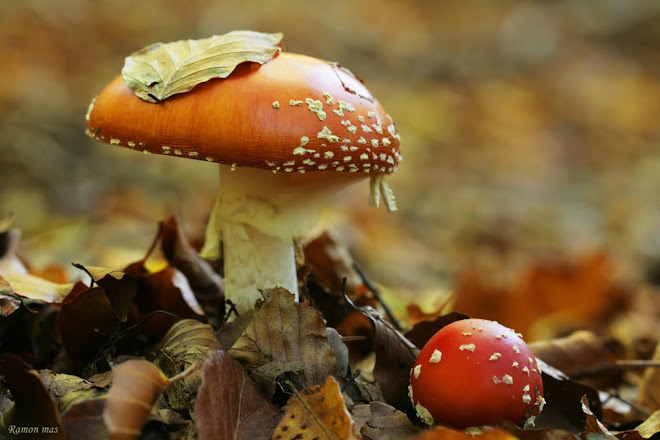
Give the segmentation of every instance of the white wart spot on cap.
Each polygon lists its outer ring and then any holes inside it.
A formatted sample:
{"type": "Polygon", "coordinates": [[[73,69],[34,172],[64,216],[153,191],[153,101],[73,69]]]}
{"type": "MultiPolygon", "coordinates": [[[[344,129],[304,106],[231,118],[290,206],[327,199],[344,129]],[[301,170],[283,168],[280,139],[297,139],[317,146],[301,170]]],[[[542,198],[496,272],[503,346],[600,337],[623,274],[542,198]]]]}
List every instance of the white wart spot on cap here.
{"type": "Polygon", "coordinates": [[[110,140],[110,144],[113,145],[120,145],[121,143],[120,139],[112,138],[110,140]]]}
{"type": "Polygon", "coordinates": [[[474,352],[476,348],[476,345],[473,343],[469,343],[471,344],[463,344],[459,346],[459,350],[462,351],[467,351],[474,352]]]}
{"type": "Polygon", "coordinates": [[[523,391],[524,392],[526,393],[530,391],[530,385],[528,384],[524,386],[523,391]]]}
{"type": "Polygon", "coordinates": [[[323,105],[321,101],[319,100],[315,100],[311,98],[306,98],[306,102],[308,106],[308,108],[311,112],[315,113],[320,121],[324,121],[326,118],[326,113],[323,109],[323,105]]]}
{"type": "Polygon", "coordinates": [[[512,346],[513,351],[517,354],[520,354],[520,350],[519,347],[514,345],[515,346],[512,346]]]}
{"type": "Polygon", "coordinates": [[[415,409],[418,415],[423,422],[429,426],[433,426],[434,424],[434,420],[432,416],[428,410],[422,405],[419,402],[415,407],[415,409]]]}
{"type": "Polygon", "coordinates": [[[346,110],[350,112],[355,112],[356,110],[353,104],[343,101],[339,100],[338,103],[339,109],[342,110],[346,110]]]}
{"type": "Polygon", "coordinates": [[[417,364],[413,369],[413,375],[415,379],[418,379],[421,372],[421,364],[417,364]]]}
{"type": "Polygon", "coordinates": [[[442,358],[442,354],[439,350],[435,349],[431,355],[429,359],[429,362],[432,363],[438,363],[440,362],[442,358]]]}
{"type": "Polygon", "coordinates": [[[523,403],[528,404],[530,404],[532,400],[531,396],[528,394],[523,394],[522,399],[523,403]]]}
{"type": "Polygon", "coordinates": [[[518,368],[519,367],[519,363],[516,361],[515,360],[512,364],[513,369],[514,368],[518,368]]]}
{"type": "Polygon", "coordinates": [[[334,100],[330,93],[326,92],[324,92],[323,95],[326,99],[326,104],[329,105],[333,105],[335,101],[334,100]]]}
{"type": "Polygon", "coordinates": [[[326,139],[329,143],[333,143],[338,142],[339,138],[338,136],[332,134],[331,130],[326,126],[325,125],[321,131],[317,133],[317,138],[320,139],[326,139]]]}
{"type": "Polygon", "coordinates": [[[505,374],[502,379],[502,380],[505,384],[512,385],[513,383],[513,379],[511,375],[505,374]]]}
{"type": "Polygon", "coordinates": [[[302,100],[298,100],[290,99],[289,104],[291,106],[300,106],[304,103],[303,102],[302,100]]]}
{"type": "Polygon", "coordinates": [[[498,360],[502,356],[501,353],[495,352],[490,356],[489,360],[492,361],[498,360]]]}
{"type": "Polygon", "coordinates": [[[279,101],[275,101],[272,103],[272,107],[276,109],[279,109],[280,108],[280,104],[279,101]]]}

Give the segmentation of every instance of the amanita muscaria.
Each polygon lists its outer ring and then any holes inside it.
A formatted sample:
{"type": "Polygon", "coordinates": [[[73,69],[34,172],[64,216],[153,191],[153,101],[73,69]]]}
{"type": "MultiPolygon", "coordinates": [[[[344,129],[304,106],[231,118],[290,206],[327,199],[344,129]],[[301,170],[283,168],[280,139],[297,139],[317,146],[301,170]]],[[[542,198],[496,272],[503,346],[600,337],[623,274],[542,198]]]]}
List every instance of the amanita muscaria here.
{"type": "MultiPolygon", "coordinates": [[[[261,296],[259,290],[280,285],[296,295],[298,291],[293,243],[316,223],[321,209],[339,189],[370,176],[371,185],[370,204],[377,206],[382,198],[389,211],[396,209],[393,196],[383,178],[396,170],[401,159],[399,137],[392,120],[381,105],[352,73],[334,63],[302,55],[283,52],[279,46],[281,35],[239,31],[212,38],[238,40],[238,50],[228,50],[240,54],[243,46],[270,40],[266,58],[256,62],[250,59],[241,60],[226,77],[204,80],[188,91],[160,98],[150,91],[152,77],[156,84],[178,81],[191,75],[174,72],[171,79],[152,74],[165,64],[194,66],[201,55],[169,56],[163,61],[162,46],[154,45],[135,53],[139,58],[155,48],[162,51],[147,67],[147,78],[135,93],[125,82],[135,82],[130,69],[138,62],[129,56],[122,74],[106,86],[93,101],[87,114],[88,134],[94,139],[144,152],[219,163],[220,175],[219,192],[208,227],[202,255],[210,259],[220,255],[219,244],[222,238],[226,295],[244,312],[261,296]]],[[[187,52],[203,41],[217,51],[207,39],[173,43],[184,44],[187,52]]]]}
{"type": "Polygon", "coordinates": [[[532,422],[544,405],[542,377],[539,364],[521,336],[510,329],[496,322],[482,319],[466,319],[453,322],[439,330],[423,347],[411,371],[410,398],[421,419],[429,425],[439,424],[460,428],[495,424],[502,421],[521,422],[532,422]]]}

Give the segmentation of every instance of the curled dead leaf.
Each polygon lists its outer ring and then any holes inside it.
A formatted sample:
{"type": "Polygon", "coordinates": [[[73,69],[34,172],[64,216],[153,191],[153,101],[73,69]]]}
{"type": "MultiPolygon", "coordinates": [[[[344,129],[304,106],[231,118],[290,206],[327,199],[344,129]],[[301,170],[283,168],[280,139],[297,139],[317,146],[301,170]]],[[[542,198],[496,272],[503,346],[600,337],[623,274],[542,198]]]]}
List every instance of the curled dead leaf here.
{"type": "Polygon", "coordinates": [[[185,276],[179,271],[172,267],[167,267],[163,270],[153,273],[144,274],[138,278],[139,289],[135,299],[135,303],[140,313],[144,316],[156,311],[164,311],[170,314],[153,314],[141,327],[143,331],[151,335],[161,337],[179,318],[189,318],[206,321],[204,314],[185,276]]]}
{"type": "Polygon", "coordinates": [[[220,350],[212,353],[204,366],[202,374],[202,383],[195,403],[194,418],[198,433],[200,439],[226,440],[269,440],[280,418],[280,409],[270,403],[247,374],[241,364],[233,359],[225,352],[220,350]]]}
{"type": "Polygon", "coordinates": [[[110,440],[117,439],[133,439],[138,437],[147,418],[155,402],[168,385],[170,381],[157,366],[150,362],[143,360],[127,360],[113,369],[113,382],[107,397],[107,401],[103,414],[103,419],[108,431],[110,440]]]}
{"type": "Polygon", "coordinates": [[[572,380],[561,371],[546,363],[541,359],[537,358],[537,363],[542,371],[544,390],[544,396],[546,403],[540,414],[536,417],[534,426],[538,428],[561,429],[570,433],[576,434],[582,431],[586,422],[586,415],[581,404],[582,399],[585,395],[590,409],[597,418],[602,417],[602,407],[598,392],[591,387],[572,380]]]}
{"type": "Polygon", "coordinates": [[[418,348],[388,322],[374,309],[370,307],[358,308],[372,323],[374,330],[374,343],[373,350],[376,355],[376,361],[373,371],[373,376],[378,383],[386,402],[411,417],[415,417],[416,413],[408,395],[408,388],[410,381],[410,371],[420,351],[418,348]]]}
{"type": "MultiPolygon", "coordinates": [[[[172,376],[189,369],[194,365],[202,368],[211,353],[222,349],[211,326],[192,319],[185,319],[175,323],[161,341],[157,354],[157,364],[167,375],[172,376]]],[[[190,408],[201,383],[201,368],[198,368],[185,378],[169,387],[166,392],[170,406],[174,409],[186,409],[190,408]]]]}
{"type": "Polygon", "coordinates": [[[585,432],[587,438],[592,437],[598,437],[599,439],[610,440],[615,440],[618,438],[610,432],[600,420],[594,415],[589,406],[589,399],[584,395],[581,400],[582,410],[586,416],[584,434],[585,432]]]}
{"type": "MultiPolygon", "coordinates": [[[[171,217],[163,221],[160,234],[161,246],[163,253],[170,265],[180,271],[188,281],[192,290],[202,306],[214,307],[224,304],[224,283],[219,274],[214,271],[210,264],[199,256],[195,249],[191,246],[181,230],[175,217],[171,217]]],[[[224,310],[221,311],[224,316],[224,310]]]]}
{"type": "Polygon", "coordinates": [[[51,304],[61,304],[70,293],[74,287],[75,283],[66,283],[62,284],[49,281],[39,277],[29,274],[10,273],[5,275],[5,279],[10,285],[15,293],[19,296],[26,298],[51,304]]]}
{"type": "Polygon", "coordinates": [[[355,440],[359,438],[356,430],[356,426],[350,414],[346,408],[339,386],[336,380],[329,375],[323,385],[316,385],[293,394],[289,399],[284,409],[285,412],[272,437],[277,440],[288,440],[314,438],[333,440],[355,440]]]}

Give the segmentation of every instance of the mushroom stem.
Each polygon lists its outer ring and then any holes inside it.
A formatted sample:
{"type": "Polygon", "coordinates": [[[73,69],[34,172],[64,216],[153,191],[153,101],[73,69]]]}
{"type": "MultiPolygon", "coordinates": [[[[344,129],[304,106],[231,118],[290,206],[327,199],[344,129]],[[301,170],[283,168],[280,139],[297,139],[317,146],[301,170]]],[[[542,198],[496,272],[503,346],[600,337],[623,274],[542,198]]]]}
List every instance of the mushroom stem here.
{"type": "Polygon", "coordinates": [[[294,295],[296,302],[298,298],[298,290],[294,250],[292,242],[266,234],[251,226],[226,220],[222,225],[223,231],[223,244],[225,297],[233,301],[240,313],[255,307],[254,303],[262,297],[260,290],[279,286],[285,288],[294,295]]]}
{"type": "Polygon", "coordinates": [[[327,175],[316,173],[278,173],[252,168],[233,168],[220,164],[220,180],[219,191],[207,229],[206,241],[202,251],[202,257],[214,259],[220,257],[220,240],[222,236],[222,253],[224,264],[225,297],[236,304],[239,312],[244,312],[254,307],[255,301],[261,298],[260,290],[276,287],[284,287],[298,298],[298,293],[293,239],[303,236],[317,224],[322,210],[329,198],[342,188],[357,180],[348,180],[338,172],[327,175]]]}

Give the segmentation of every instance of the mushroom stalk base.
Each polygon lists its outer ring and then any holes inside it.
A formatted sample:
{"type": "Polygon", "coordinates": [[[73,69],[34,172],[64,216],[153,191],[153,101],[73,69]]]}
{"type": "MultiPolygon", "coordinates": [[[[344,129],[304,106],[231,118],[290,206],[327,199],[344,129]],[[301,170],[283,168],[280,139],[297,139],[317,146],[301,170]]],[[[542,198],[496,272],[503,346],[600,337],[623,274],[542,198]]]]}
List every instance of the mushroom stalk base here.
{"type": "Polygon", "coordinates": [[[252,308],[256,300],[262,298],[260,290],[281,286],[287,289],[298,299],[298,291],[293,242],[295,238],[303,236],[317,224],[323,207],[338,190],[358,180],[356,176],[347,176],[342,173],[281,173],[275,174],[267,170],[240,168],[234,170],[226,165],[220,165],[220,180],[218,196],[206,231],[206,241],[201,253],[204,258],[215,259],[222,255],[224,262],[225,297],[235,303],[240,314],[252,308]],[[219,245],[222,237],[222,253],[219,245]]]}
{"type": "Polygon", "coordinates": [[[225,284],[226,298],[231,300],[241,313],[254,307],[254,303],[262,297],[260,290],[277,286],[284,287],[294,295],[298,301],[298,291],[294,249],[291,241],[286,241],[280,238],[265,234],[250,226],[229,221],[225,221],[222,226],[223,232],[223,255],[225,263],[225,284]]]}

